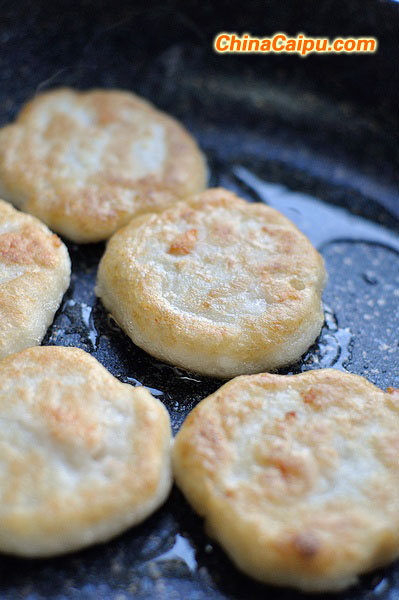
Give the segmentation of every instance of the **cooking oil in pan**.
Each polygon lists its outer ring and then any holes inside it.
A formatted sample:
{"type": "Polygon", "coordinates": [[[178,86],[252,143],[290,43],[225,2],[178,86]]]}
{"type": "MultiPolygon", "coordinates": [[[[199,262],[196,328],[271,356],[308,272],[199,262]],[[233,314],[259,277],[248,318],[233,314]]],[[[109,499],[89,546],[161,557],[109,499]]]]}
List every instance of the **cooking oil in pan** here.
{"type": "MultiPolygon", "coordinates": [[[[324,295],[325,323],[318,339],[297,364],[281,369],[281,373],[296,373],[310,369],[330,367],[366,375],[369,379],[382,387],[399,386],[399,350],[397,336],[399,328],[399,236],[385,227],[307,194],[291,191],[283,185],[268,182],[246,167],[225,165],[214,174],[215,183],[226,187],[251,200],[264,202],[279,210],[294,222],[308,237],[325,258],[329,278],[324,295]]],[[[94,294],[96,271],[104,246],[94,247],[88,262],[84,247],[70,245],[73,262],[78,268],[73,274],[71,287],[53,325],[48,332],[45,343],[78,346],[93,354],[114,374],[124,381],[133,385],[145,384],[152,393],[164,401],[170,412],[176,430],[186,414],[201,398],[215,390],[221,383],[159,362],[135,347],[106,312],[94,294]],[[86,264],[80,268],[83,253],[86,264]]]]}

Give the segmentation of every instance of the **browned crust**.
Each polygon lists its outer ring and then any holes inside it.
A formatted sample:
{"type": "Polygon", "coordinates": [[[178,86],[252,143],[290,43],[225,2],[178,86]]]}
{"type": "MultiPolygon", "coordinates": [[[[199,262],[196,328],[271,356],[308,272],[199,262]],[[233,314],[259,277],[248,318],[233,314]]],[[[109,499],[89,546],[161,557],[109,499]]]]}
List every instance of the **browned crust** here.
{"type": "Polygon", "coordinates": [[[189,414],[174,442],[174,469],[177,483],[197,512],[205,517],[207,530],[219,541],[236,564],[247,573],[261,581],[295,587],[308,591],[330,591],[342,589],[355,582],[359,574],[392,561],[399,553],[399,403],[361,377],[329,369],[292,376],[265,374],[239,377],[229,382],[203,401],[189,414]],[[341,491],[334,492],[338,484],[341,491]]]}
{"type": "Polygon", "coordinates": [[[278,211],[259,203],[248,203],[227,190],[215,187],[157,214],[144,215],[132,221],[113,236],[99,265],[97,291],[104,304],[135,343],[160,359],[191,370],[221,377],[272,369],[298,359],[319,334],[323,320],[321,294],[325,280],[323,259],[303,234],[278,211]],[[194,282],[187,294],[187,299],[194,304],[202,289],[202,280],[209,286],[209,293],[202,299],[198,317],[194,309],[178,310],[167,301],[162,292],[162,286],[169,287],[168,270],[175,269],[179,277],[191,276],[194,282]],[[220,318],[207,319],[207,315],[220,302],[255,286],[259,291],[259,298],[267,304],[267,310],[255,317],[245,315],[245,306],[228,306],[237,315],[230,324],[222,316],[230,311],[220,311],[220,318]],[[199,235],[205,217],[215,214],[220,209],[227,210],[231,220],[251,218],[259,224],[256,241],[234,228],[231,223],[217,221],[199,235]],[[227,255],[222,267],[233,276],[227,290],[216,277],[212,280],[207,267],[195,252],[206,245],[211,249],[208,253],[209,262],[217,258],[222,249],[227,255]],[[260,230],[264,223],[275,232],[272,257],[260,230]],[[254,263],[251,243],[258,243],[265,252],[254,263]],[[156,257],[146,258],[155,242],[162,248],[156,257]],[[182,234],[176,232],[176,223],[184,223],[182,234]],[[221,366],[223,354],[231,363],[221,366]],[[176,260],[172,266],[167,262],[172,255],[176,260]],[[161,274],[157,268],[161,263],[165,268],[161,274]]]}
{"type": "Polygon", "coordinates": [[[70,261],[67,249],[60,239],[42,223],[32,216],[19,212],[6,202],[0,200],[0,266],[6,278],[0,281],[0,359],[9,354],[40,343],[59,306],[70,281],[70,261]]]}
{"type": "Polygon", "coordinates": [[[107,539],[143,519],[165,499],[171,484],[169,458],[171,435],[169,418],[165,407],[145,389],[122,384],[112,376],[91,356],[76,348],[41,347],[29,349],[4,359],[0,364],[0,405],[3,416],[7,414],[12,428],[17,417],[20,428],[27,427],[27,437],[34,431],[37,440],[27,456],[25,439],[18,428],[12,448],[6,436],[0,430],[0,445],[8,476],[2,483],[2,503],[0,507],[0,546],[3,551],[29,556],[44,556],[65,552],[107,539]],[[77,474],[78,482],[70,487],[62,487],[58,471],[61,467],[77,474]],[[123,454],[113,450],[112,440],[121,435],[125,428],[127,439],[123,454]],[[115,411],[123,421],[117,428],[115,418],[104,418],[108,411],[115,411]],[[105,459],[105,475],[93,475],[105,459]],[[53,448],[50,455],[46,446],[53,448]]]}
{"type": "Polygon", "coordinates": [[[78,242],[92,242],[107,239],[111,234],[138,214],[161,209],[179,199],[204,189],[206,181],[206,169],[203,157],[195,141],[175,119],[157,110],[148,102],[131,93],[118,90],[92,90],[88,92],[80,92],[66,88],[61,88],[37,96],[24,107],[15,123],[0,130],[0,186],[5,197],[24,210],[37,216],[54,230],[78,242]],[[135,128],[124,116],[126,111],[138,112],[142,117],[142,121],[156,124],[164,129],[166,141],[166,157],[164,161],[162,171],[136,178],[120,174],[117,168],[118,161],[126,158],[126,145],[136,138],[135,128]],[[74,152],[74,142],[84,144],[85,137],[95,138],[109,125],[118,127],[118,133],[110,136],[106,154],[102,158],[97,171],[83,185],[64,174],[58,158],[68,143],[74,152]],[[94,115],[92,124],[79,124],[66,112],[57,112],[57,104],[72,98],[78,100],[80,106],[89,108],[94,115]],[[41,129],[41,105],[47,102],[52,102],[52,118],[46,130],[41,129]],[[47,153],[45,144],[50,144],[47,153]]]}
{"type": "Polygon", "coordinates": [[[57,235],[50,237],[41,232],[33,225],[29,224],[21,227],[19,231],[7,233],[0,235],[0,262],[12,265],[32,265],[34,264],[48,268],[57,266],[57,256],[53,250],[60,247],[61,242],[57,235]]]}

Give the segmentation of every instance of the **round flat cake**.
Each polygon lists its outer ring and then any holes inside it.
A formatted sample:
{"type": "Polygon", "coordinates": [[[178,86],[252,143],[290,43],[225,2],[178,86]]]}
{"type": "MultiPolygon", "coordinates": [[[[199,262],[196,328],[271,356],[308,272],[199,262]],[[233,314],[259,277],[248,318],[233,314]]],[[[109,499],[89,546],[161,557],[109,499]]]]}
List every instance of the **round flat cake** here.
{"type": "Polygon", "coordinates": [[[207,531],[217,540],[240,569],[256,579],[266,583],[297,588],[309,592],[339,591],[355,583],[359,574],[389,563],[399,554],[399,391],[389,394],[383,392],[362,377],[328,369],[291,376],[264,374],[238,377],[201,402],[189,415],[174,441],[174,471],[177,483],[195,510],[204,518],[207,531]]]}
{"type": "Polygon", "coordinates": [[[79,349],[48,346],[28,349],[4,359],[0,364],[0,551],[30,557],[50,556],[79,549],[94,543],[106,541],[149,516],[165,501],[171,486],[171,428],[168,414],[164,406],[143,387],[134,387],[121,383],[90,355],[79,349]]]}
{"type": "Polygon", "coordinates": [[[158,110],[148,102],[129,92],[117,90],[94,90],[82,93],[65,87],[38,95],[23,108],[16,121],[0,130],[0,194],[19,208],[38,217],[55,231],[76,242],[94,242],[106,239],[134,216],[150,211],[159,210],[179,199],[202,190],[206,183],[206,168],[203,156],[191,135],[174,119],[158,110]]]}
{"type": "Polygon", "coordinates": [[[261,203],[248,203],[224,188],[208,190],[161,212],[144,215],[135,219],[111,238],[99,266],[96,291],[103,303],[134,343],[157,358],[192,371],[222,378],[274,369],[298,360],[319,335],[324,319],[321,298],[325,275],[323,259],[305,236],[285,217],[277,211],[261,203]]]}
{"type": "Polygon", "coordinates": [[[0,200],[0,359],[14,352],[40,344],[60,305],[62,298],[70,283],[71,264],[67,248],[56,235],[37,219],[14,209],[9,203],[0,200]]]}

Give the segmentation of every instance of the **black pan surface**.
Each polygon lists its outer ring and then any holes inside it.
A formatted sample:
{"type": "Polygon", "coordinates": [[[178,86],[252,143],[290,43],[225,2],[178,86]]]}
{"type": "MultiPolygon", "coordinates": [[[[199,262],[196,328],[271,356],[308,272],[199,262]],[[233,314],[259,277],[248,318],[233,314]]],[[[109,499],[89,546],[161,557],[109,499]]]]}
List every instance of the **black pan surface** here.
{"type": "MultiPolygon", "coordinates": [[[[364,60],[340,71],[336,62],[307,63],[271,60],[269,72],[257,59],[217,61],[209,49],[214,29],[206,29],[214,9],[194,3],[194,14],[170,2],[153,8],[83,3],[79,11],[60,2],[50,6],[21,3],[4,10],[0,34],[0,116],[2,123],[10,121],[24,101],[37,92],[57,85],[121,87],[138,92],[181,119],[194,134],[208,158],[211,185],[224,185],[252,201],[268,202],[291,218],[309,237],[325,258],[329,279],[324,295],[326,321],[318,340],[300,362],[279,372],[294,373],[328,366],[361,374],[382,388],[399,385],[399,208],[396,167],[398,126],[391,106],[395,98],[394,72],[382,73],[380,59],[373,62],[375,81],[386,89],[360,103],[358,86],[348,84],[350,68],[364,77],[364,60]],[[330,94],[317,79],[321,64],[334,79],[330,94]],[[170,37],[165,38],[165,27],[169,27],[170,37]]],[[[175,599],[292,598],[306,597],[296,592],[259,585],[237,571],[217,544],[203,533],[202,521],[192,511],[176,488],[164,506],[146,522],[106,544],[52,560],[25,560],[2,556],[0,563],[0,599],[86,598],[90,599],[171,598],[175,599]]],[[[223,383],[160,363],[139,349],[124,335],[93,294],[97,267],[104,244],[81,246],[67,242],[73,265],[72,282],[44,343],[80,347],[93,355],[124,383],[147,386],[168,408],[175,433],[193,406],[223,383]]],[[[362,577],[359,585],[335,597],[341,600],[399,600],[399,569],[397,564],[362,577]]],[[[272,30],[287,28],[291,13],[282,3],[279,14],[274,3],[269,3],[272,30]],[[274,26],[278,14],[287,21],[274,26]]],[[[329,21],[332,2],[326,2],[319,18],[319,28],[329,21]]],[[[362,4],[363,11],[374,10],[373,19],[383,3],[362,4]]],[[[388,44],[393,29],[388,19],[382,28],[388,44]]],[[[383,10],[398,15],[389,3],[383,10]]],[[[260,3],[251,9],[256,16],[260,3]]]]}

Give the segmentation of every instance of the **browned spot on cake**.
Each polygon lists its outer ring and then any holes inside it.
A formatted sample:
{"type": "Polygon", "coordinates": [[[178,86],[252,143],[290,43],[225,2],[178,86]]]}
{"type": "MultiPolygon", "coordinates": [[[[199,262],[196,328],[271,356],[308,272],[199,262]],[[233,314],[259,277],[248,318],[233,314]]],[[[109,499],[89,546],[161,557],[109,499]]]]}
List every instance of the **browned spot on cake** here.
{"type": "Polygon", "coordinates": [[[317,398],[318,400],[318,395],[317,391],[313,388],[311,388],[303,392],[301,392],[301,396],[302,396],[304,402],[313,406],[317,406],[318,405],[317,398]]]}
{"type": "Polygon", "coordinates": [[[65,440],[69,438],[73,440],[79,440],[79,443],[83,443],[88,448],[95,447],[99,440],[100,428],[88,418],[82,418],[82,414],[78,415],[74,410],[64,406],[58,407],[49,405],[46,409],[46,414],[49,430],[56,439],[65,440]]]}
{"type": "Polygon", "coordinates": [[[280,234],[280,229],[272,226],[262,226],[261,229],[262,232],[267,234],[271,237],[278,237],[280,234]]]}
{"type": "Polygon", "coordinates": [[[186,209],[182,212],[181,216],[182,218],[183,219],[188,222],[193,222],[193,218],[195,221],[196,215],[196,214],[194,210],[190,209],[186,209]]]}
{"type": "Polygon", "coordinates": [[[294,536],[292,542],[295,549],[302,558],[306,559],[310,559],[315,557],[318,553],[320,549],[321,545],[319,540],[313,533],[309,532],[304,532],[294,536]]]}
{"type": "Polygon", "coordinates": [[[290,231],[285,231],[280,237],[278,246],[281,253],[287,254],[291,254],[295,250],[296,246],[297,238],[296,234],[290,231]]]}
{"type": "Polygon", "coordinates": [[[61,246],[61,241],[57,235],[55,234],[53,234],[52,237],[53,246],[57,248],[61,246]]]}
{"type": "Polygon", "coordinates": [[[196,244],[198,233],[197,229],[190,229],[182,234],[178,235],[173,242],[170,247],[168,251],[170,254],[177,255],[185,255],[189,254],[196,244]]]}
{"type": "Polygon", "coordinates": [[[399,411],[399,388],[388,387],[387,390],[387,395],[388,393],[387,399],[388,403],[395,411],[399,411]]]}
{"type": "Polygon", "coordinates": [[[278,303],[288,302],[289,301],[294,300],[298,300],[299,297],[297,292],[295,290],[291,289],[285,289],[278,291],[276,290],[274,294],[274,301],[278,303]]]}
{"type": "Polygon", "coordinates": [[[10,232],[4,234],[0,236],[0,261],[6,264],[13,264],[28,265],[37,264],[46,267],[51,267],[55,265],[55,256],[53,252],[53,248],[60,245],[60,241],[57,236],[52,236],[48,239],[40,232],[32,226],[26,225],[18,231],[10,232]]]}
{"type": "Polygon", "coordinates": [[[212,230],[215,235],[222,241],[226,241],[230,240],[233,234],[233,230],[232,227],[226,224],[216,223],[218,224],[213,225],[212,230]]]}
{"type": "Polygon", "coordinates": [[[272,273],[272,275],[279,273],[284,273],[289,272],[290,268],[289,261],[288,263],[286,259],[282,258],[281,259],[277,259],[273,261],[268,262],[259,268],[259,273],[263,276],[269,277],[272,273]]]}
{"type": "Polygon", "coordinates": [[[285,418],[286,420],[290,420],[296,418],[296,412],[294,411],[290,411],[286,413],[285,418]]]}

